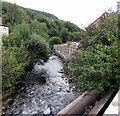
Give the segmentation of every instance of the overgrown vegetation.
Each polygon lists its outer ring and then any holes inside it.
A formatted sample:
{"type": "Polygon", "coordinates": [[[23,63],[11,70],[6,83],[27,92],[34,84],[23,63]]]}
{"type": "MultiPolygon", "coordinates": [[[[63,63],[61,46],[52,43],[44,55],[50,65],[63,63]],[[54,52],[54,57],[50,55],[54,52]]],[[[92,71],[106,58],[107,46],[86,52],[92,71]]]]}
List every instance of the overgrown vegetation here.
{"type": "Polygon", "coordinates": [[[50,45],[53,46],[55,44],[61,44],[62,42],[61,38],[59,37],[51,37],[50,40],[50,45]]]}
{"type": "Polygon", "coordinates": [[[68,76],[69,74],[70,81],[77,83],[78,86],[84,88],[92,90],[93,89],[105,90],[110,89],[114,89],[119,88],[120,82],[120,66],[119,61],[118,63],[120,56],[119,58],[120,48],[118,47],[119,41],[118,37],[117,22],[117,15],[116,13],[112,13],[104,22],[101,22],[101,25],[97,26],[93,26],[87,29],[86,37],[83,39],[82,43],[77,52],[75,57],[69,61],[68,65],[69,66],[65,68],[65,72],[68,76]]]}
{"type": "Polygon", "coordinates": [[[7,2],[3,2],[2,14],[3,25],[5,25],[9,26],[10,32],[9,36],[3,36],[3,53],[2,55],[3,59],[2,70],[3,68],[2,74],[3,84],[2,88],[3,88],[3,96],[9,96],[9,94],[8,95],[4,95],[4,94],[8,93],[13,93],[9,91],[12,91],[21,80],[27,69],[31,67],[40,59],[46,61],[47,61],[48,58],[50,53],[50,48],[55,44],[61,43],[69,41],[74,41],[75,36],[79,35],[77,34],[79,33],[83,33],[84,31],[79,28],[75,25],[67,21],[64,21],[60,20],[56,17],[51,14],[45,13],[46,12],[36,11],[31,9],[23,8],[15,4],[12,4],[7,2]]]}

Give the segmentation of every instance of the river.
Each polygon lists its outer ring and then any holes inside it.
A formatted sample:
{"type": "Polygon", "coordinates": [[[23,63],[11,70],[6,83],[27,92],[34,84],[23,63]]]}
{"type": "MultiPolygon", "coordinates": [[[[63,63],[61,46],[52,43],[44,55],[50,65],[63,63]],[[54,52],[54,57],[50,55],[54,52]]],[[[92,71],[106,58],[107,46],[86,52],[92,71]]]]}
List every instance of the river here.
{"type": "Polygon", "coordinates": [[[70,103],[80,95],[80,93],[74,91],[74,92],[72,91],[68,82],[68,79],[60,72],[63,67],[63,65],[58,56],[53,55],[51,56],[50,56],[48,61],[42,65],[38,63],[37,63],[32,71],[28,72],[24,79],[23,80],[24,84],[17,92],[14,97],[14,101],[13,102],[10,106],[5,113],[6,114],[16,114],[19,116],[23,116],[23,114],[34,115],[34,114],[38,114],[51,115],[56,114],[70,103]]]}

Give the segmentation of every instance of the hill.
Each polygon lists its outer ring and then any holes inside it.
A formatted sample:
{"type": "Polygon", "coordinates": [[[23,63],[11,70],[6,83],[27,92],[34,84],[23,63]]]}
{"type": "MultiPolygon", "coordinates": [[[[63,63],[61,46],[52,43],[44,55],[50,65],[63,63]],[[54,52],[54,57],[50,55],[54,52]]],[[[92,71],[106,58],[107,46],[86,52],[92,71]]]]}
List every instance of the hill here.
{"type": "Polygon", "coordinates": [[[56,19],[57,19],[59,18],[54,15],[43,11],[41,11],[30,9],[31,10],[34,12],[39,13],[37,14],[41,14],[49,18],[56,19]]]}
{"type": "Polygon", "coordinates": [[[77,26],[69,21],[66,21],[60,20],[55,16],[49,13],[43,12],[44,11],[39,11],[31,9],[25,8],[22,7],[17,5],[18,4],[14,4],[7,2],[3,2],[2,13],[3,15],[2,19],[3,25],[5,25],[9,26],[10,30],[11,33],[12,31],[12,29],[17,25],[24,23],[28,24],[30,27],[31,31],[40,35],[48,40],[52,37],[56,36],[61,38],[61,39],[63,43],[69,41],[77,41],[81,40],[82,37],[83,39],[83,32],[82,34],[80,33],[84,31],[77,26]]]}

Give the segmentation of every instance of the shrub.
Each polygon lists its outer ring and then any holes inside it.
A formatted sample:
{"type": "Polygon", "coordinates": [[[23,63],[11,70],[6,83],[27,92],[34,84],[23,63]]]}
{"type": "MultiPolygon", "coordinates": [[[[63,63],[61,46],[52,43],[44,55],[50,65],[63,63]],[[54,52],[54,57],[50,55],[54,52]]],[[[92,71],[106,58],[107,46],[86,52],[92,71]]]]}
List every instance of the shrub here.
{"type": "Polygon", "coordinates": [[[44,38],[39,35],[35,34],[33,34],[30,36],[30,40],[25,43],[25,46],[26,48],[29,53],[29,60],[31,61],[28,61],[33,63],[39,60],[40,59],[47,60],[47,59],[49,55],[50,49],[49,50],[49,45],[45,40],[44,38]]]}
{"type": "Polygon", "coordinates": [[[119,73],[120,75],[119,69],[118,54],[119,50],[117,45],[117,41],[116,41],[110,46],[100,44],[96,44],[96,47],[89,47],[89,49],[85,50],[78,50],[76,57],[75,57],[69,62],[69,66],[68,69],[65,69],[67,74],[71,77],[73,82],[77,82],[80,87],[83,87],[87,89],[101,89],[114,88],[118,88],[120,83],[119,78],[119,73]]]}
{"type": "Polygon", "coordinates": [[[54,37],[50,38],[50,45],[54,46],[52,45],[56,44],[61,44],[62,43],[62,39],[58,37],[54,37]]]}
{"type": "Polygon", "coordinates": [[[7,89],[14,87],[17,83],[18,84],[21,78],[21,77],[25,72],[24,68],[26,64],[25,62],[21,62],[17,61],[16,57],[15,57],[11,51],[7,50],[4,50],[3,48],[2,61],[2,77],[3,81],[2,84],[3,92],[7,89]]]}
{"type": "Polygon", "coordinates": [[[78,86],[88,89],[95,89],[104,90],[109,88],[110,89],[114,89],[119,88],[120,84],[120,76],[119,78],[120,72],[120,57],[119,59],[120,51],[120,42],[118,39],[117,20],[116,15],[112,15],[104,22],[100,26],[96,26],[92,29],[86,31],[88,31],[86,37],[82,42],[82,44],[79,48],[78,53],[77,51],[76,57],[70,60],[68,65],[65,69],[66,74],[71,78],[69,79],[73,82],[75,82],[79,85],[78,86]]]}

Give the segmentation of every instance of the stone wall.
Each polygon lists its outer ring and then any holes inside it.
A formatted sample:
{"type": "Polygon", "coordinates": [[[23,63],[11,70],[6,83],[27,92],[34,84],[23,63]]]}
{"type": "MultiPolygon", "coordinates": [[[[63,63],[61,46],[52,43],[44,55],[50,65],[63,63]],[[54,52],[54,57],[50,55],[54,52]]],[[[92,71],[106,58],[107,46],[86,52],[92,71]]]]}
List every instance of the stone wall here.
{"type": "Polygon", "coordinates": [[[55,53],[59,55],[63,58],[65,59],[69,59],[73,57],[75,52],[76,52],[77,49],[80,43],[74,42],[72,42],[71,45],[63,44],[54,45],[54,47],[53,47],[55,51],[55,53]]]}

